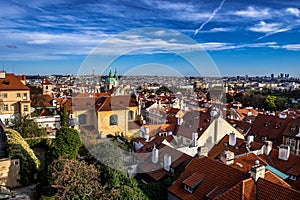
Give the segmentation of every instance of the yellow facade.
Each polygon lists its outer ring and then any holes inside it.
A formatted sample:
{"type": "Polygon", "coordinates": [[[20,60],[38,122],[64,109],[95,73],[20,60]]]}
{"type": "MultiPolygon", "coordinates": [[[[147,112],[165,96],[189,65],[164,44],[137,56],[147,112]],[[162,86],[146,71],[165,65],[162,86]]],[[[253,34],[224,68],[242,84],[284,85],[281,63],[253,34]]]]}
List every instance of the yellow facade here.
{"type": "Polygon", "coordinates": [[[30,114],[30,108],[31,110],[30,103],[30,91],[28,90],[12,90],[10,91],[0,91],[0,103],[1,115],[3,115],[5,119],[6,118],[13,115],[19,114],[22,116],[30,114]]]}
{"type": "Polygon", "coordinates": [[[105,137],[109,134],[113,134],[113,135],[117,132],[122,132],[126,134],[126,135],[130,135],[134,133],[131,132],[135,130],[129,130],[128,125],[129,122],[132,122],[137,120],[138,107],[127,107],[126,109],[122,110],[105,111],[101,111],[97,113],[98,117],[98,131],[102,133],[105,137]],[[110,122],[110,118],[114,115],[117,116],[117,121],[116,125],[112,125],[110,122]],[[129,114],[130,110],[132,113],[132,117],[133,118],[129,119],[129,114]]]}
{"type": "Polygon", "coordinates": [[[11,188],[20,186],[20,184],[18,181],[20,178],[19,171],[20,173],[20,163],[19,159],[12,159],[14,160],[8,159],[0,159],[0,184],[3,186],[11,187],[11,188]]]}

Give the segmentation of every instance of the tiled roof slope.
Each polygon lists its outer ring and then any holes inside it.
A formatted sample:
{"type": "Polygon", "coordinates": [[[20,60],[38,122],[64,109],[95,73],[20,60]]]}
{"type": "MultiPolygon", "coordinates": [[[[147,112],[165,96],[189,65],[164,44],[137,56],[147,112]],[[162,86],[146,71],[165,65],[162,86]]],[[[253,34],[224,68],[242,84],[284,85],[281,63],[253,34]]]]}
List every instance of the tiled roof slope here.
{"type": "Polygon", "coordinates": [[[22,83],[18,77],[13,74],[5,74],[5,78],[0,78],[0,91],[18,90],[30,90],[30,88],[26,86],[22,83]]]}
{"type": "Polygon", "coordinates": [[[277,116],[259,114],[256,118],[248,134],[249,135],[254,135],[255,137],[255,141],[259,142],[263,142],[265,138],[273,142],[273,148],[277,148],[281,143],[282,145],[282,136],[289,124],[292,120],[291,118],[281,119],[277,116]]]}
{"type": "Polygon", "coordinates": [[[227,189],[232,187],[238,183],[242,180],[248,178],[248,173],[235,169],[220,162],[214,160],[207,157],[201,158],[194,158],[187,166],[183,172],[177,180],[168,190],[171,193],[181,199],[196,200],[203,199],[207,199],[207,195],[209,195],[215,191],[213,190],[218,190],[217,185],[220,189],[220,192],[227,189]],[[198,172],[204,176],[203,180],[195,189],[193,193],[191,193],[185,190],[183,181],[190,177],[194,172],[198,172]]]}

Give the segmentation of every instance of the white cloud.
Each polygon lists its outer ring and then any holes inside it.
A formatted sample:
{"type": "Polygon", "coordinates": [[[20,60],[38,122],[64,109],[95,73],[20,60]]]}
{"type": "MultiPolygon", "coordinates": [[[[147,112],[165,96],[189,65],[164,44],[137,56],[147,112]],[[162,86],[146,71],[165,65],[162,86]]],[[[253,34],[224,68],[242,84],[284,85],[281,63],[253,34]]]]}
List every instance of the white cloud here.
{"type": "Polygon", "coordinates": [[[286,11],[287,12],[290,14],[294,15],[298,17],[300,16],[300,12],[299,9],[295,8],[287,8],[286,11]]]}
{"type": "Polygon", "coordinates": [[[228,28],[222,27],[216,27],[218,28],[214,28],[209,31],[212,32],[230,32],[235,30],[235,28],[231,28],[227,27],[228,28]]]}
{"type": "Polygon", "coordinates": [[[238,11],[235,12],[235,15],[246,17],[256,18],[267,17],[270,15],[269,10],[268,8],[261,9],[257,9],[252,6],[249,6],[246,10],[242,10],[238,11]]]}
{"type": "Polygon", "coordinates": [[[287,44],[289,45],[284,45],[280,48],[283,48],[289,50],[296,51],[300,51],[300,44],[287,44]]]}
{"type": "Polygon", "coordinates": [[[260,21],[259,23],[254,26],[253,26],[248,29],[254,32],[260,32],[265,33],[272,32],[278,30],[281,25],[282,24],[276,23],[267,23],[264,21],[260,21]]]}

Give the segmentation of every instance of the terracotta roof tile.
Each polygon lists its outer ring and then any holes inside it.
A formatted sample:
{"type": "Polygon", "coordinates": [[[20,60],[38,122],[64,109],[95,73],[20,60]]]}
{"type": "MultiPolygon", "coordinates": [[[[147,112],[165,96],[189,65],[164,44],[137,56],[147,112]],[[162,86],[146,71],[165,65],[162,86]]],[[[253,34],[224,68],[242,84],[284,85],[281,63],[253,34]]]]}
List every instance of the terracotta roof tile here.
{"type": "Polygon", "coordinates": [[[206,196],[215,189],[216,186],[220,186],[224,188],[230,188],[232,187],[242,180],[248,177],[247,173],[233,168],[222,163],[206,157],[201,158],[194,158],[187,166],[183,172],[177,180],[168,190],[170,192],[174,195],[181,199],[206,199],[206,196]],[[183,181],[189,177],[196,172],[204,175],[204,179],[198,187],[196,187],[193,193],[191,193],[185,190],[184,187],[183,181]]]}
{"type": "Polygon", "coordinates": [[[194,172],[193,174],[183,181],[183,185],[184,184],[192,188],[196,186],[198,184],[204,179],[204,175],[198,172],[194,172]]]}
{"type": "Polygon", "coordinates": [[[30,88],[24,85],[18,78],[18,77],[13,74],[5,74],[5,78],[0,78],[0,91],[18,90],[30,90],[30,88]]]}
{"type": "Polygon", "coordinates": [[[255,137],[255,141],[259,142],[263,142],[265,139],[269,140],[273,142],[273,148],[278,148],[276,147],[283,143],[282,139],[282,135],[284,131],[285,131],[289,124],[292,120],[291,118],[281,119],[277,116],[259,114],[256,118],[250,130],[249,131],[248,135],[254,135],[255,137]]]}
{"type": "Polygon", "coordinates": [[[97,111],[103,111],[120,110],[125,109],[128,107],[133,107],[138,106],[138,103],[135,98],[133,98],[129,96],[107,96],[105,97],[101,97],[96,100],[95,105],[97,111]]]}
{"type": "Polygon", "coordinates": [[[283,187],[277,184],[267,180],[259,178],[257,184],[257,196],[259,200],[278,200],[282,199],[287,200],[291,200],[300,199],[300,192],[291,188],[283,187]]]}

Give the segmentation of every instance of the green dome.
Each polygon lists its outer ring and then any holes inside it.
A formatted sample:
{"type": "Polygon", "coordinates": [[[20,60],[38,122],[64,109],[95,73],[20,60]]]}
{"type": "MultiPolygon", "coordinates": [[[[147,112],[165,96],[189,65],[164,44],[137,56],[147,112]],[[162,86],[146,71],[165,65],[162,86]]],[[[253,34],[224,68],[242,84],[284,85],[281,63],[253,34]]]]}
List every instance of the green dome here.
{"type": "Polygon", "coordinates": [[[108,83],[112,82],[116,82],[116,79],[111,77],[107,77],[109,78],[106,78],[105,82],[108,83]]]}

